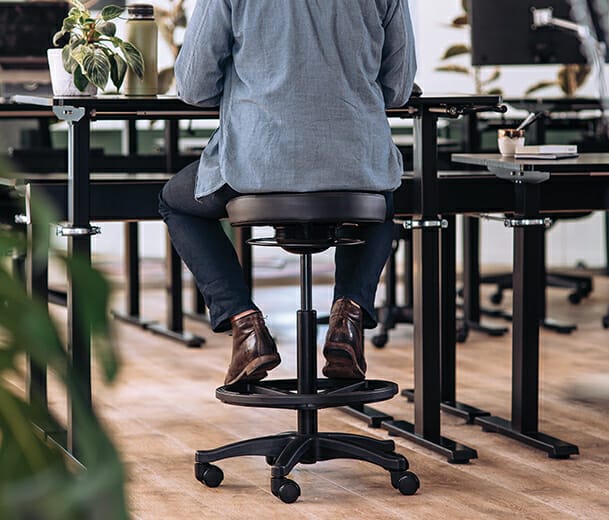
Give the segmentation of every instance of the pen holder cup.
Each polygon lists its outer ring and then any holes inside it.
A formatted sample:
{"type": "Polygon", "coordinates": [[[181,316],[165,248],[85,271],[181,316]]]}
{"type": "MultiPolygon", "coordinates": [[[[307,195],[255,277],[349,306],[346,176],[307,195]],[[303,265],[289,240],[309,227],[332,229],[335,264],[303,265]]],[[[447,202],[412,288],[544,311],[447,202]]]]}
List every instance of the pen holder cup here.
{"type": "Polygon", "coordinates": [[[511,129],[498,129],[498,146],[501,154],[507,156],[514,156],[517,147],[525,146],[525,130],[511,129]]]}

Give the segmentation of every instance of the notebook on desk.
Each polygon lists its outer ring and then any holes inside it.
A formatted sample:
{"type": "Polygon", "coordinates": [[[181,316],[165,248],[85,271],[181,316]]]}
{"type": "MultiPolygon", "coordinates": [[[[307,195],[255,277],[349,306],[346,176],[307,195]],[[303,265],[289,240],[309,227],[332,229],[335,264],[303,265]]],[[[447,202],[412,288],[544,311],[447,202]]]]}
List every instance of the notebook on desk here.
{"type": "Polygon", "coordinates": [[[527,146],[520,146],[515,149],[515,159],[547,159],[551,160],[569,158],[573,158],[578,156],[578,149],[577,145],[531,145],[527,146]]]}
{"type": "Polygon", "coordinates": [[[580,155],[577,153],[543,153],[539,154],[529,153],[516,153],[514,156],[515,159],[524,159],[545,160],[543,159],[551,160],[571,158],[575,158],[580,155]]]}

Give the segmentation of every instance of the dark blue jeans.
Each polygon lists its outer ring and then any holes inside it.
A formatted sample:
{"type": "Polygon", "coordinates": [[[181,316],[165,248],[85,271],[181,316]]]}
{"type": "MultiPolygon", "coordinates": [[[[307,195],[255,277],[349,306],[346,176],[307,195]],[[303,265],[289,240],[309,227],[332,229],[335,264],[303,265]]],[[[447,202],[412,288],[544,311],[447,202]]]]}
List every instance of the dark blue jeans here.
{"type": "MultiPolygon", "coordinates": [[[[159,211],[168,227],[173,246],[192,273],[209,309],[211,326],[215,332],[230,330],[230,317],[249,309],[259,309],[251,299],[234,247],[219,222],[227,216],[225,208],[228,201],[240,194],[227,185],[197,201],[194,197],[198,161],[187,166],[166,183],[160,195],[159,211]]],[[[364,311],[364,327],[373,329],[376,325],[374,306],[376,290],[383,267],[390,253],[393,237],[393,193],[385,192],[387,211],[385,222],[357,227],[348,232],[366,241],[363,245],[337,247],[335,254],[335,284],[333,302],[342,297],[347,297],[359,304],[364,311]]]]}

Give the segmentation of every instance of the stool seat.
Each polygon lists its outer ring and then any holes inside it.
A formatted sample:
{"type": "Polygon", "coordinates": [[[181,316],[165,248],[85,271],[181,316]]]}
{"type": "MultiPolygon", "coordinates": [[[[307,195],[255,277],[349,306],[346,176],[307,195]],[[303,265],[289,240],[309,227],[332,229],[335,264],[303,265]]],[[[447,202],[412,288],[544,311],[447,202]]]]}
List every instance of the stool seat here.
{"type": "Polygon", "coordinates": [[[230,223],[234,226],[265,226],[297,224],[332,224],[355,223],[375,223],[384,222],[386,210],[385,199],[383,195],[376,193],[345,191],[325,191],[323,192],[293,193],[266,193],[242,195],[228,202],[226,207],[230,223]]]}

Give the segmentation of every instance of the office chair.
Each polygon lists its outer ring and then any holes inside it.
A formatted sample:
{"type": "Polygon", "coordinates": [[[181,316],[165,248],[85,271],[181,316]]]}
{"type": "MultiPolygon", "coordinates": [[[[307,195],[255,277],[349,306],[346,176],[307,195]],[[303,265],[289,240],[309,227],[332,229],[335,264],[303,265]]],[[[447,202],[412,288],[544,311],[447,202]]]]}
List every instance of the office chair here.
{"type": "Polygon", "coordinates": [[[317,331],[316,312],[312,307],[312,255],[332,247],[361,244],[361,240],[341,238],[337,232],[342,224],[382,223],[386,212],[384,197],[378,194],[351,192],[320,192],[311,193],[243,195],[226,204],[229,220],[233,226],[271,226],[275,228],[275,237],[250,239],[252,245],[278,246],[291,253],[300,255],[300,276],[301,308],[297,313],[297,378],[256,382],[242,382],[217,388],[216,397],[227,404],[297,410],[298,430],[244,440],[214,449],[197,451],[195,458],[195,477],[209,487],[218,487],[224,478],[222,470],[212,463],[226,458],[253,455],[264,456],[271,469],[271,492],[287,504],[297,500],[301,492],[299,484],[286,477],[298,463],[310,464],[340,458],[363,460],[379,466],[390,472],[392,486],[405,495],[414,494],[420,485],[417,476],[408,470],[408,460],[396,451],[392,440],[378,440],[364,435],[318,432],[318,409],[388,400],[398,392],[396,383],[379,380],[334,380],[317,378],[317,331]]]}
{"type": "Polygon", "coordinates": [[[391,253],[385,266],[384,276],[385,299],[382,305],[376,308],[377,317],[379,325],[378,333],[371,337],[372,344],[378,348],[383,348],[389,340],[389,331],[395,328],[398,323],[413,324],[413,295],[412,290],[413,286],[412,279],[413,275],[412,266],[412,231],[405,228],[403,224],[396,222],[394,226],[394,239],[391,253]],[[403,300],[401,304],[398,302],[397,291],[398,280],[397,271],[397,254],[401,243],[404,247],[403,276],[403,300]]]}

